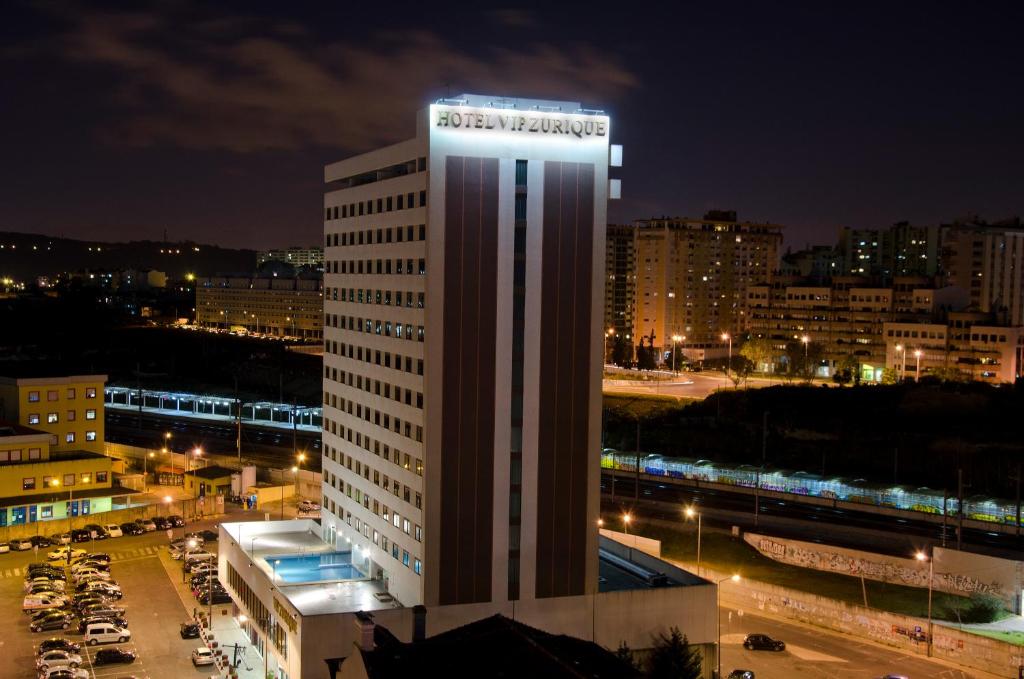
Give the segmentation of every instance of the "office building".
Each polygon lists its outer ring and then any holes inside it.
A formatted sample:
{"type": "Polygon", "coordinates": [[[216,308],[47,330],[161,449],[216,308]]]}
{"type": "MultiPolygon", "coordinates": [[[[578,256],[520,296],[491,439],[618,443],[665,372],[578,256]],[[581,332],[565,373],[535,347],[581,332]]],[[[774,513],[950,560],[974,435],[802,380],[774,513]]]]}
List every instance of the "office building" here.
{"type": "Polygon", "coordinates": [[[323,320],[323,282],[319,274],[285,278],[273,276],[239,277],[207,277],[196,280],[196,323],[206,327],[243,330],[247,332],[268,335],[307,338],[322,338],[323,320]]]}
{"type": "Polygon", "coordinates": [[[714,641],[714,585],[599,535],[600,411],[606,199],[620,189],[609,175],[610,160],[622,155],[609,147],[610,119],[575,103],[461,95],[420,112],[414,138],[329,165],[325,169],[324,397],[322,521],[221,524],[220,566],[227,589],[246,618],[242,623],[278,678],[312,676],[310,666],[352,651],[357,611],[369,612],[404,641],[410,640],[415,605],[427,606],[427,637],[497,613],[554,634],[571,634],[615,649],[621,641],[640,649],[669,624],[679,625],[700,646],[714,641]],[[294,561],[303,554],[327,568],[295,570],[294,561]]]}
{"type": "Polygon", "coordinates": [[[605,258],[604,321],[603,330],[608,336],[607,341],[608,361],[615,343],[621,341],[632,347],[633,317],[635,302],[635,246],[634,239],[637,229],[632,225],[620,225],[608,224],[606,234],[605,258]]]}
{"type": "Polygon", "coordinates": [[[259,266],[269,261],[276,261],[288,263],[297,268],[305,266],[322,269],[324,256],[323,248],[318,246],[303,247],[299,246],[293,246],[281,249],[273,249],[259,252],[257,258],[259,266]]]}
{"type": "Polygon", "coordinates": [[[0,376],[0,419],[45,432],[49,435],[50,449],[54,451],[88,451],[99,454],[104,454],[104,387],[107,375],[79,375],[44,377],[33,376],[46,372],[33,372],[37,368],[25,366],[26,376],[0,376]]]}
{"type": "Polygon", "coordinates": [[[713,211],[702,219],[668,218],[641,220],[636,223],[634,344],[638,344],[641,337],[660,352],[670,351],[673,336],[684,337],[685,346],[693,348],[722,345],[722,333],[736,334],[745,327],[745,307],[748,288],[752,285],[770,282],[778,266],[778,252],[782,237],[782,226],[738,221],[734,211],[713,211]]]}

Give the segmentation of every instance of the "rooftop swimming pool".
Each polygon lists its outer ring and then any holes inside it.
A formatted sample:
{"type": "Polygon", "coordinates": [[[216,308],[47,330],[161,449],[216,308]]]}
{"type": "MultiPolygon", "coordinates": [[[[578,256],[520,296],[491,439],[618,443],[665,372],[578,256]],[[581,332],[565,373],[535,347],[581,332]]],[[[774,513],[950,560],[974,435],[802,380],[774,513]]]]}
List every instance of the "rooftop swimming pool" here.
{"type": "Polygon", "coordinates": [[[322,581],[349,580],[362,579],[367,577],[351,563],[351,551],[301,555],[287,555],[268,557],[267,561],[274,570],[278,580],[288,583],[302,583],[322,581]]]}

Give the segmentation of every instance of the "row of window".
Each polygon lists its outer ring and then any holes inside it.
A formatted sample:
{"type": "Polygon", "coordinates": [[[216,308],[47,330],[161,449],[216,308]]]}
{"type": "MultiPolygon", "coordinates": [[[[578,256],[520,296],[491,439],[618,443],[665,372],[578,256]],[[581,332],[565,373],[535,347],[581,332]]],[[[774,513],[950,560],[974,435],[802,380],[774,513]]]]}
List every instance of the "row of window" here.
{"type": "Polygon", "coordinates": [[[426,227],[423,223],[417,226],[412,225],[361,230],[330,234],[326,234],[326,246],[348,246],[397,243],[421,241],[426,240],[426,227]]]}
{"type": "MultiPolygon", "coordinates": [[[[424,372],[423,359],[416,359],[396,353],[383,352],[378,349],[372,350],[368,347],[364,347],[328,340],[325,344],[325,351],[331,354],[391,369],[393,364],[395,370],[422,376],[424,372]]],[[[344,384],[351,384],[351,379],[345,377],[345,372],[334,369],[325,369],[325,376],[334,381],[344,384]]]]}
{"type": "MultiPolygon", "coordinates": [[[[391,509],[386,505],[371,497],[369,493],[363,491],[333,474],[329,474],[329,485],[364,507],[364,509],[371,510],[371,500],[373,514],[392,524],[396,528],[411,536],[418,542],[422,542],[422,526],[412,523],[408,517],[402,517],[397,510],[391,509]]],[[[395,496],[399,495],[397,489],[399,484],[395,480],[395,496]]],[[[417,503],[421,503],[420,494],[416,493],[417,503]]],[[[409,490],[406,486],[406,495],[408,496],[409,490]]],[[[384,489],[390,493],[389,488],[384,489]]]]}
{"type": "MultiPolygon", "coordinates": [[[[390,553],[393,559],[400,561],[407,568],[411,567],[414,573],[418,575],[422,575],[422,563],[420,559],[411,557],[409,552],[393,541],[389,541],[388,537],[379,533],[376,529],[371,529],[368,523],[362,522],[358,517],[354,517],[346,510],[344,520],[358,532],[366,538],[370,539],[386,553],[390,553]]],[[[333,514],[339,517],[337,504],[324,494],[323,501],[323,507],[330,507],[333,514]]]]}
{"type": "Polygon", "coordinates": [[[29,448],[23,453],[23,449],[16,449],[0,451],[0,462],[19,462],[23,460],[36,460],[41,459],[41,448],[29,448]]]}
{"type": "MultiPolygon", "coordinates": [[[[393,295],[391,290],[380,290],[345,288],[341,288],[339,297],[339,288],[328,288],[328,300],[335,301],[392,306],[403,307],[403,292],[396,290],[393,295]]],[[[423,309],[425,304],[425,292],[415,293],[411,291],[405,291],[404,304],[405,308],[418,308],[423,309]],[[414,293],[416,297],[414,305],[414,293]]],[[[325,325],[331,325],[331,315],[325,315],[325,325]]],[[[338,327],[335,314],[333,327],[338,327]]]]}
{"type": "MultiPolygon", "coordinates": [[[[48,412],[46,418],[47,424],[54,424],[59,422],[60,418],[58,412],[48,412]]],[[[40,413],[30,413],[28,416],[28,424],[33,425],[40,424],[40,413]]],[[[96,420],[96,409],[87,409],[85,412],[85,420],[96,420]]],[[[65,419],[69,422],[76,421],[76,410],[67,410],[65,419]]]]}
{"type": "Polygon", "coordinates": [[[405,259],[387,259],[329,260],[325,262],[325,273],[344,274],[353,274],[368,275],[372,274],[391,275],[426,275],[426,260],[422,258],[416,260],[409,258],[405,259]]]}
{"type": "Polygon", "coordinates": [[[325,220],[362,216],[426,206],[427,194],[424,189],[418,192],[418,204],[415,192],[400,194],[335,206],[325,208],[325,220]]]}
{"type": "MultiPolygon", "coordinates": [[[[59,400],[59,390],[48,390],[46,393],[46,400],[51,402],[59,400]]],[[[28,402],[39,402],[41,391],[28,391],[28,402]]],[[[67,388],[65,396],[66,400],[73,400],[77,398],[77,392],[75,388],[67,388]]],[[[96,388],[89,387],[85,389],[85,398],[90,399],[96,398],[96,388]]]]}
{"type": "MultiPolygon", "coordinates": [[[[108,471],[96,471],[95,473],[89,472],[83,472],[77,475],[73,473],[64,474],[59,484],[53,482],[58,478],[54,476],[42,476],[41,481],[42,485],[38,487],[39,489],[56,488],[64,488],[73,487],[76,485],[88,485],[94,483],[99,484],[108,482],[108,471]]],[[[37,490],[37,478],[37,477],[23,477],[23,490],[28,491],[37,490]]]]}
{"type": "MultiPolygon", "coordinates": [[[[343,315],[338,315],[336,319],[332,318],[332,322],[336,320],[339,325],[332,326],[340,329],[379,335],[423,342],[425,335],[425,331],[422,325],[414,325],[410,323],[396,322],[343,315]]],[[[328,340],[325,344],[325,351],[330,351],[327,347],[328,340]]]]}
{"type": "MultiPolygon", "coordinates": [[[[405,437],[413,441],[421,443],[423,439],[423,426],[415,425],[398,417],[380,413],[367,407],[362,407],[363,417],[358,418],[367,422],[372,422],[377,426],[405,437]],[[373,420],[369,419],[371,414],[374,414],[373,420]]],[[[353,440],[353,430],[335,421],[324,417],[324,428],[331,433],[357,445],[362,446],[360,439],[365,438],[368,446],[370,438],[358,431],[355,432],[355,440],[353,440]]]]}

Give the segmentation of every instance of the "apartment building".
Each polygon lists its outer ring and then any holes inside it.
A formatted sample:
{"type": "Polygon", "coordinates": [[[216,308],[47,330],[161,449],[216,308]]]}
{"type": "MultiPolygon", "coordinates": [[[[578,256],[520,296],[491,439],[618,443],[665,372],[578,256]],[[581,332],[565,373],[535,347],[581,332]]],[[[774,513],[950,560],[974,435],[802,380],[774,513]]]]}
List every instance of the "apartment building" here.
{"type": "Polygon", "coordinates": [[[195,283],[196,297],[196,323],[202,326],[229,329],[238,327],[254,333],[303,338],[322,338],[323,318],[323,281],[319,275],[288,278],[272,276],[238,277],[209,277],[197,279],[195,283]]]}
{"type": "Polygon", "coordinates": [[[947,285],[959,286],[968,291],[972,308],[980,312],[995,314],[1000,323],[1011,326],[1024,325],[1024,228],[1018,218],[1000,223],[989,224],[975,220],[942,226],[941,264],[947,285]]]}
{"type": "Polygon", "coordinates": [[[104,454],[104,386],[107,379],[106,375],[75,375],[44,377],[31,376],[38,373],[29,372],[24,376],[0,376],[0,419],[45,432],[49,435],[49,446],[52,451],[88,451],[99,454],[104,454]]]}
{"type": "Polygon", "coordinates": [[[618,225],[608,224],[606,234],[605,259],[604,316],[603,330],[608,336],[607,344],[609,354],[615,341],[622,341],[631,346],[634,321],[635,291],[635,247],[634,240],[637,228],[633,225],[618,225]]]}
{"type": "Polygon", "coordinates": [[[306,266],[317,268],[322,268],[324,256],[323,248],[319,246],[302,247],[297,245],[285,248],[266,250],[258,253],[257,262],[261,265],[269,261],[276,261],[288,263],[296,268],[306,266]]]}

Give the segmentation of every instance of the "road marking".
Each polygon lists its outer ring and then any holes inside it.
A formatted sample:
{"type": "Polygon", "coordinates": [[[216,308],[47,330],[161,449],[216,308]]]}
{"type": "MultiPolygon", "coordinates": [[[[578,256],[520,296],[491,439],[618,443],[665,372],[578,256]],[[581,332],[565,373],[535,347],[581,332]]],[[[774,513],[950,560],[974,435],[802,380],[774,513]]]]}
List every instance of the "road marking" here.
{"type": "Polygon", "coordinates": [[[785,649],[793,655],[802,660],[814,662],[840,662],[844,663],[849,662],[848,660],[816,651],[803,647],[787,644],[785,649]]]}
{"type": "Polygon", "coordinates": [[[20,568],[14,568],[13,570],[14,576],[19,576],[21,575],[21,571],[20,568]]]}
{"type": "Polygon", "coordinates": [[[4,572],[4,577],[11,577],[12,575],[12,571],[9,569],[4,572]]]}

